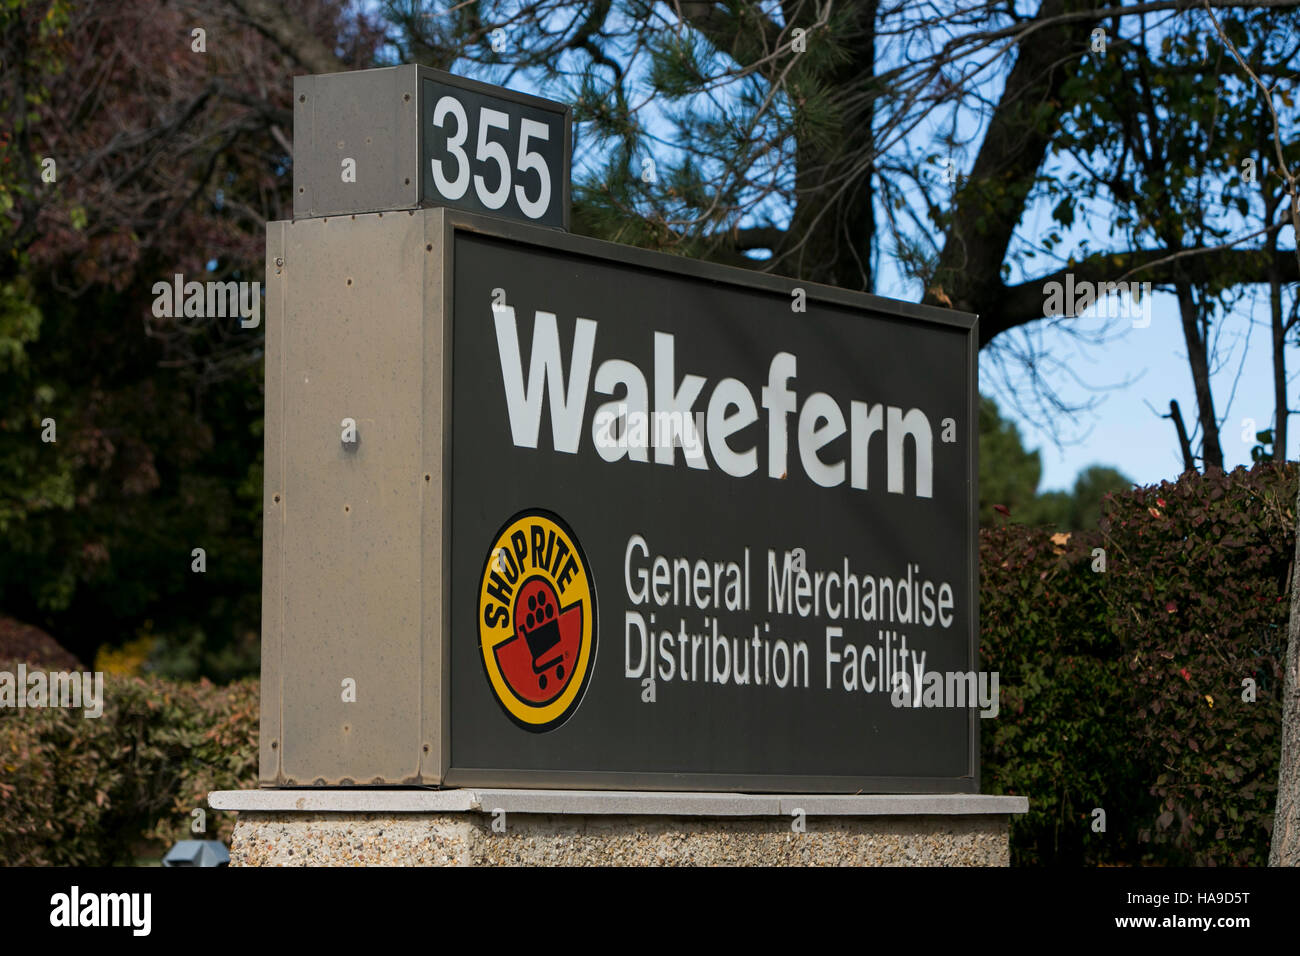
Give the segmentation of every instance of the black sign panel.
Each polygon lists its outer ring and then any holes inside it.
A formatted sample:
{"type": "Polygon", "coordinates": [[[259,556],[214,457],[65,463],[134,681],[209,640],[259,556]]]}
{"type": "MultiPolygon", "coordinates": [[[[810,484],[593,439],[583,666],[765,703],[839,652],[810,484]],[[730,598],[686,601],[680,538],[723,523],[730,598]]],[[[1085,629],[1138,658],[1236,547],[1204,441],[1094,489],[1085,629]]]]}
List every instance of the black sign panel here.
{"type": "Polygon", "coordinates": [[[443,205],[518,219],[528,223],[563,228],[567,227],[569,192],[570,123],[567,109],[559,104],[431,72],[421,76],[421,139],[422,198],[425,204],[443,205]]]}
{"type": "Polygon", "coordinates": [[[975,524],[976,342],[974,317],[578,239],[476,223],[475,231],[449,226],[448,267],[452,349],[450,492],[450,784],[858,792],[977,791],[979,693],[975,524]]]}

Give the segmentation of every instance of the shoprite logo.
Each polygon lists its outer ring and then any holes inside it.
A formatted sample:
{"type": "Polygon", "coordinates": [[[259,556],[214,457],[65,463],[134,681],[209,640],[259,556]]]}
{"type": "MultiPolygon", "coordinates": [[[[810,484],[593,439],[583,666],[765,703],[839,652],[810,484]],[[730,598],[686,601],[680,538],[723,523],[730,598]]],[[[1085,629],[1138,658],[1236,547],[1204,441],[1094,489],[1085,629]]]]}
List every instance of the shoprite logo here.
{"type": "Polygon", "coordinates": [[[497,534],[488,552],[480,584],[479,617],[480,648],[487,678],[495,696],[511,719],[526,729],[540,733],[557,728],[577,709],[590,678],[596,655],[596,619],[595,590],[584,555],[572,531],[556,514],[532,509],[515,515],[497,534]]]}

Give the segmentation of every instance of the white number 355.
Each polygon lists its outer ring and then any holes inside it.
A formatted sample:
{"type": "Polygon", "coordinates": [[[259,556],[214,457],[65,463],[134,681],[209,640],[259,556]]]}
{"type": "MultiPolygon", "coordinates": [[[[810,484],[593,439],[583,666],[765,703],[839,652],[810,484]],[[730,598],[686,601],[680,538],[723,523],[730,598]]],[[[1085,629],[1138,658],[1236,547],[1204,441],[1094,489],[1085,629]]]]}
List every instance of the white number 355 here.
{"type": "MultiPolygon", "coordinates": [[[[470,160],[464,148],[469,134],[469,123],[463,104],[453,96],[445,95],[436,103],[431,123],[447,134],[446,149],[454,164],[454,177],[448,176],[445,161],[435,158],[431,159],[432,172],[436,187],[444,198],[453,201],[463,198],[469,187],[471,176],[470,160]]],[[[479,112],[475,159],[480,169],[491,163],[498,168],[498,186],[490,191],[483,173],[474,173],[473,180],[476,195],[485,208],[492,210],[502,209],[510,195],[511,169],[505,146],[500,142],[488,139],[489,130],[509,131],[510,117],[507,113],[484,106],[479,112]]],[[[529,200],[523,183],[515,185],[514,194],[518,206],[527,218],[537,219],[543,216],[549,205],[552,191],[550,170],[541,154],[530,150],[530,141],[548,142],[549,130],[545,123],[521,117],[518,153],[515,168],[521,173],[536,170],[540,186],[536,197],[529,200]]]]}

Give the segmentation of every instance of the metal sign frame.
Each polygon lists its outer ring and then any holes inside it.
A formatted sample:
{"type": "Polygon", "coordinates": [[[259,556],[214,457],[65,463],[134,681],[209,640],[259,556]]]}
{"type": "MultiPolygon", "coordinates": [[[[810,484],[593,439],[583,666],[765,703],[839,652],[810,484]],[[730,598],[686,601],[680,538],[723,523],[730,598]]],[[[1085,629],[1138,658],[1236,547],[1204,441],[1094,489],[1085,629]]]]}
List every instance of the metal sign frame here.
{"type": "Polygon", "coordinates": [[[969,668],[978,670],[978,329],[976,316],[628,247],[446,208],[270,223],[267,242],[267,400],[260,779],[263,786],[457,786],[853,793],[979,792],[979,714],[967,710],[966,772],[953,776],[884,776],[525,770],[458,763],[452,728],[452,589],[477,586],[453,579],[453,534],[467,491],[453,487],[456,259],[457,237],[479,237],[717,287],[771,294],[787,303],[797,287],[809,301],[948,329],[964,337],[965,491],[966,583],[971,600],[964,645],[969,668]],[[352,413],[360,424],[360,451],[339,450],[339,415],[352,413]],[[359,703],[339,703],[339,676],[358,675],[359,703]],[[389,699],[375,709],[374,685],[390,683],[389,699]],[[378,421],[364,416],[377,408],[385,410],[378,421]]]}
{"type": "MultiPolygon", "coordinates": [[[[521,222],[543,228],[569,230],[571,213],[572,109],[569,105],[448,73],[427,66],[407,65],[333,74],[294,77],[293,214],[295,219],[423,208],[467,208],[425,191],[425,96],[427,80],[509,107],[521,108],[556,116],[561,127],[560,168],[552,170],[552,206],[559,208],[559,224],[521,222]],[[341,182],[340,159],[351,158],[357,163],[357,182],[341,182]]],[[[515,221],[511,214],[483,211],[479,214],[515,221]]],[[[472,155],[476,145],[467,138],[465,146],[472,155]]],[[[506,151],[512,169],[517,158],[506,151]]]]}

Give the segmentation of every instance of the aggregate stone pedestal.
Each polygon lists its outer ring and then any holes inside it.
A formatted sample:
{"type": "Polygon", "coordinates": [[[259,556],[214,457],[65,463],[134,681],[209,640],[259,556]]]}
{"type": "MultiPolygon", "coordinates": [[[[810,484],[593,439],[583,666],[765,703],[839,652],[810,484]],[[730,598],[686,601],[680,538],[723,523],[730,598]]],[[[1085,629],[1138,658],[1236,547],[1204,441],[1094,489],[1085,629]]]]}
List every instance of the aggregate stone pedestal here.
{"type": "Polygon", "coordinates": [[[524,790],[305,790],[216,791],[208,797],[211,808],[239,812],[230,852],[232,866],[340,866],[363,865],[473,866],[522,865],[1007,866],[1009,815],[1027,811],[1027,798],[960,794],[821,796],[524,790]]]}

